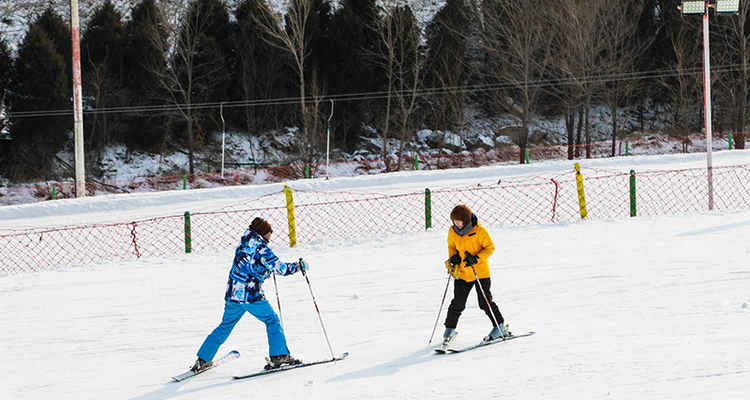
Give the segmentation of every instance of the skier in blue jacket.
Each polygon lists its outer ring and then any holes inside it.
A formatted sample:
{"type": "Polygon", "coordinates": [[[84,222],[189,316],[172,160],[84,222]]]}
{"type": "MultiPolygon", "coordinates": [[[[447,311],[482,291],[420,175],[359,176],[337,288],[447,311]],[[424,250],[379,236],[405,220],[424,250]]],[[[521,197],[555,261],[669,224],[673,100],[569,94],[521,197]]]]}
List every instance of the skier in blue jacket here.
{"type": "Polygon", "coordinates": [[[192,368],[196,372],[210,365],[220,346],[224,343],[239,320],[247,311],[265,324],[269,347],[270,364],[266,368],[276,368],[286,365],[300,364],[300,360],[291,357],[279,318],[265,297],[261,285],[273,273],[284,276],[293,274],[302,270],[306,271],[308,266],[301,258],[299,262],[281,262],[268,246],[273,231],[271,225],[263,218],[255,218],[241,239],[240,245],[237,247],[225,294],[225,304],[222,322],[204,341],[197,354],[198,358],[192,368]]]}

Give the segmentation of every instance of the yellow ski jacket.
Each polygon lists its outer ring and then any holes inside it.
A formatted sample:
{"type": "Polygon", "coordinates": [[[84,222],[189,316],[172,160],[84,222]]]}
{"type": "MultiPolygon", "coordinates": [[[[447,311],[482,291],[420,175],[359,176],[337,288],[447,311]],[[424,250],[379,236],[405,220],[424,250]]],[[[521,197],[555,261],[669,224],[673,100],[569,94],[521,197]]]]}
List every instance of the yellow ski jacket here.
{"type": "Polygon", "coordinates": [[[473,217],[472,222],[476,222],[472,230],[464,236],[457,234],[452,227],[449,229],[448,238],[448,255],[449,257],[458,252],[462,260],[459,278],[467,282],[472,282],[476,280],[471,267],[467,266],[464,260],[466,250],[469,254],[478,256],[478,261],[474,266],[479,279],[490,278],[490,272],[488,259],[494,251],[495,247],[489,234],[485,228],[473,217]]]}

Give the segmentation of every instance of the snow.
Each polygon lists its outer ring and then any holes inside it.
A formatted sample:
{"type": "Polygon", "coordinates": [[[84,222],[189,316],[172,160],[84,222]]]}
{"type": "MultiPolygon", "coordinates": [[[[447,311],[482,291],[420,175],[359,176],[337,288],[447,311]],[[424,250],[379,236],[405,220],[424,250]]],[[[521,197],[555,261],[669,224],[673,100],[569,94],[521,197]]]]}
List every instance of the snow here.
{"type": "MultiPolygon", "coordinates": [[[[0,383],[0,398],[95,399],[179,399],[232,398],[251,395],[271,399],[533,398],[576,399],[745,399],[750,391],[750,310],[750,241],[750,210],[650,218],[619,219],[520,227],[487,226],[498,249],[489,260],[493,279],[492,292],[513,332],[535,331],[536,335],[456,355],[433,355],[437,337],[427,346],[447,281],[443,264],[447,254],[445,229],[302,244],[290,250],[279,237],[271,242],[282,261],[304,257],[310,265],[310,288],[301,275],[278,278],[284,325],[293,356],[310,361],[331,357],[309,291],[313,289],[334,353],[350,352],[346,361],[242,381],[231,381],[231,376],[261,369],[268,348],[262,323],[247,315],[222,347],[219,356],[235,348],[243,355],[237,360],[180,384],[169,380],[190,366],[202,341],[220,321],[226,280],[233,255],[232,250],[80,266],[61,266],[54,271],[0,277],[1,358],[6,364],[0,383]]],[[[279,191],[282,184],[107,196],[0,208],[0,228],[121,220],[176,213],[188,208],[216,209],[260,193],[279,191]]],[[[290,182],[292,186],[311,189],[390,193],[418,188],[463,185],[509,177],[538,176],[572,169],[570,161],[551,162],[461,170],[419,171],[339,179],[290,182]]],[[[705,154],[581,160],[582,168],[654,170],[705,167],[705,154]]],[[[492,327],[471,295],[458,327],[457,347],[475,343],[492,327]]],[[[714,166],[748,164],[750,151],[714,152],[714,166]]],[[[273,283],[264,286],[271,303],[276,307],[273,283]]]]}

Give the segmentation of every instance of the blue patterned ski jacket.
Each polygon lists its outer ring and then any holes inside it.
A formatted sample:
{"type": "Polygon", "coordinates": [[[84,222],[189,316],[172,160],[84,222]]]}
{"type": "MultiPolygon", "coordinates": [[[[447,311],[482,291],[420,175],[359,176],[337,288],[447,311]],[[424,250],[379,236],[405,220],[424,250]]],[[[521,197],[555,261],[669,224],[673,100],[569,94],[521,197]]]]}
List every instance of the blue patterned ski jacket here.
{"type": "Polygon", "coordinates": [[[293,274],[299,270],[299,263],[291,263],[281,262],[268,246],[268,242],[252,229],[248,229],[243,235],[240,244],[236,250],[232,268],[230,272],[225,296],[225,300],[237,303],[250,303],[266,299],[261,286],[265,280],[273,273],[284,276],[293,274]]]}

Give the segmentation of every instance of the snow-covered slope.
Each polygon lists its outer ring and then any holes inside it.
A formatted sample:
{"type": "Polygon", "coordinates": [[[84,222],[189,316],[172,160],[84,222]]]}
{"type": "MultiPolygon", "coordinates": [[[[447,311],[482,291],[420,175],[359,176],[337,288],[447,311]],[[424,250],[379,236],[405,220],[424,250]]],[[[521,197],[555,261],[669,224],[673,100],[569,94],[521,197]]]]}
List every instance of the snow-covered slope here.
{"type": "MultiPolygon", "coordinates": [[[[519,228],[489,228],[498,249],[492,257],[492,292],[513,332],[536,331],[534,336],[462,354],[437,356],[428,342],[446,283],[442,262],[446,255],[445,231],[434,231],[289,249],[277,246],[281,259],[291,260],[304,256],[312,266],[309,276],[334,352],[351,352],[346,361],[245,381],[233,381],[230,376],[259,370],[268,351],[263,325],[248,314],[219,352],[238,349],[242,358],[184,383],[170,383],[170,376],[186,370],[204,338],[220,321],[224,288],[232,251],[71,268],[39,274],[0,278],[0,311],[2,318],[0,357],[7,364],[0,382],[0,399],[189,399],[259,397],[267,399],[427,399],[549,398],[560,399],[745,399],[750,390],[750,341],[746,340],[750,323],[750,241],[750,212],[650,219],[581,222],[577,224],[519,228]]],[[[305,360],[314,360],[330,356],[305,280],[297,275],[278,279],[284,322],[292,354],[305,360]]],[[[479,341],[492,327],[471,296],[458,328],[457,347],[479,341]]],[[[267,294],[273,299],[273,284],[266,283],[267,294]]]]}
{"type": "MultiPolygon", "coordinates": [[[[0,278],[0,358],[5,366],[0,382],[1,399],[190,399],[254,397],[270,399],[427,399],[545,398],[562,399],[745,399],[750,391],[750,262],[750,211],[655,218],[637,218],[525,227],[488,226],[497,248],[491,259],[493,294],[513,332],[536,331],[536,335],[462,354],[439,356],[428,343],[447,281],[442,263],[447,255],[445,231],[439,230],[302,245],[290,249],[275,241],[275,249],[283,261],[304,257],[311,266],[309,277],[334,352],[351,352],[346,361],[244,381],[233,381],[230,376],[260,369],[268,349],[262,323],[246,315],[219,352],[238,349],[242,358],[184,383],[172,383],[169,378],[190,366],[203,339],[220,322],[226,279],[233,255],[232,250],[84,266],[62,266],[56,271],[8,276],[0,278]]],[[[77,223],[104,211],[121,220],[171,209],[169,197],[179,205],[213,207],[232,202],[252,190],[276,190],[272,186],[106,197],[3,208],[2,220],[21,226],[49,218],[58,222],[77,223]]],[[[499,168],[397,174],[382,176],[294,183],[325,189],[384,191],[482,181],[507,176],[539,175],[570,167],[569,163],[556,162],[499,168]]],[[[330,356],[305,278],[296,275],[278,279],[284,324],[292,354],[306,361],[330,356]]],[[[609,168],[668,169],[706,166],[700,156],[639,157],[618,165],[609,160],[591,160],[583,164],[609,168]]],[[[456,346],[477,342],[491,329],[472,294],[459,324],[456,346]]],[[[718,165],[746,163],[748,152],[716,153],[718,165]]],[[[275,300],[273,284],[265,284],[268,296],[275,300]]]]}

